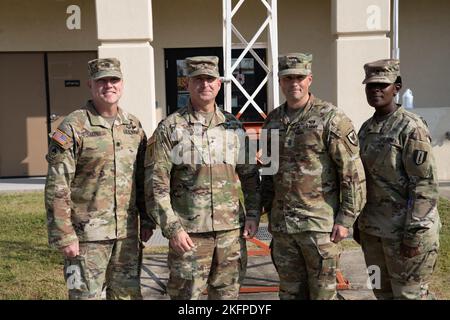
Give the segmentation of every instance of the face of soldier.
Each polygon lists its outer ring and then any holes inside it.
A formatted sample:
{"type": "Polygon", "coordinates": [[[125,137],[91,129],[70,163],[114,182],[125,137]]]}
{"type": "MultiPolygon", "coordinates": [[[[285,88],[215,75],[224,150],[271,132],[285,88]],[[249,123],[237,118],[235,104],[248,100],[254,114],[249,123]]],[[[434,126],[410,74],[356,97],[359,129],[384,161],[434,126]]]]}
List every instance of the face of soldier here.
{"type": "Polygon", "coordinates": [[[209,104],[214,103],[216,97],[219,91],[221,86],[221,82],[219,78],[214,77],[206,75],[200,75],[190,78],[189,77],[188,89],[190,93],[190,98],[194,106],[204,106],[209,104]]]}
{"type": "Polygon", "coordinates": [[[306,103],[309,97],[309,88],[312,82],[312,76],[311,74],[307,76],[301,75],[288,75],[281,77],[279,82],[283,93],[285,96],[289,106],[293,106],[299,104],[301,105],[306,103]]]}
{"type": "Polygon", "coordinates": [[[123,87],[123,83],[122,79],[114,77],[107,77],[94,80],[89,80],[89,86],[94,102],[109,105],[117,104],[122,94],[123,87]]]}
{"type": "Polygon", "coordinates": [[[365,88],[366,96],[368,103],[377,110],[381,110],[387,108],[395,107],[395,103],[394,98],[402,86],[400,84],[378,83],[368,83],[365,88]]]}

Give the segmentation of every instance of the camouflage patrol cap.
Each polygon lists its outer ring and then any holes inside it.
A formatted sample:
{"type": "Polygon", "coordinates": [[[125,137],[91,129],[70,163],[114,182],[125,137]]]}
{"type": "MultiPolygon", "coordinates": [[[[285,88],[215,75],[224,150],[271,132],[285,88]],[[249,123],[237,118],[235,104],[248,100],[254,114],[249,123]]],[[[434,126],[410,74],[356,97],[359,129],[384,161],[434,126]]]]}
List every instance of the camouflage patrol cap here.
{"type": "Polygon", "coordinates": [[[208,75],[216,78],[220,77],[218,66],[219,58],[216,56],[198,56],[194,57],[189,57],[185,59],[185,63],[188,73],[188,77],[194,77],[200,75],[208,75]]]}
{"type": "Polygon", "coordinates": [[[295,75],[307,75],[311,74],[312,58],[312,54],[304,53],[291,53],[279,57],[278,62],[279,60],[279,69],[278,76],[283,76],[292,74],[295,75]]]}
{"type": "Polygon", "coordinates": [[[364,64],[365,78],[362,84],[373,83],[395,83],[396,79],[400,76],[400,65],[399,60],[395,59],[384,59],[364,64]]]}
{"type": "Polygon", "coordinates": [[[88,62],[88,66],[89,74],[90,78],[94,80],[106,77],[116,77],[122,79],[123,77],[120,66],[120,61],[115,58],[103,58],[99,59],[95,59],[88,62]]]}

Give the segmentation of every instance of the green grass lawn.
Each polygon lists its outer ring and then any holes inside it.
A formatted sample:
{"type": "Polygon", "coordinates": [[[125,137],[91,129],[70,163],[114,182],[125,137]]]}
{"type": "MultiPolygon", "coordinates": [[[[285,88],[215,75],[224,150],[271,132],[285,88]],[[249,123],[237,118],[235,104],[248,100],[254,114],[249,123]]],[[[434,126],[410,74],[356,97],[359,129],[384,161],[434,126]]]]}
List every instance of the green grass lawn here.
{"type": "Polygon", "coordinates": [[[47,245],[46,219],[42,192],[35,192],[31,193],[9,194],[0,194],[0,299],[66,299],[67,295],[62,271],[63,259],[58,252],[47,245]]]}
{"type": "Polygon", "coordinates": [[[434,273],[432,282],[431,286],[431,290],[434,291],[438,299],[450,300],[450,201],[441,198],[439,205],[439,211],[442,223],[442,227],[440,235],[440,249],[436,268],[434,273]]]}
{"type": "MultiPolygon", "coordinates": [[[[67,294],[62,272],[63,260],[60,254],[55,250],[50,248],[47,244],[46,220],[42,192],[34,192],[32,193],[0,194],[0,299],[67,299],[67,294]]],[[[450,299],[450,201],[441,199],[439,209],[443,226],[440,239],[441,247],[437,265],[432,282],[432,289],[439,299],[450,299]]],[[[350,242],[344,245],[344,249],[354,249],[357,245],[350,242]]],[[[162,251],[168,250],[165,248],[148,248],[145,252],[162,251]]]]}

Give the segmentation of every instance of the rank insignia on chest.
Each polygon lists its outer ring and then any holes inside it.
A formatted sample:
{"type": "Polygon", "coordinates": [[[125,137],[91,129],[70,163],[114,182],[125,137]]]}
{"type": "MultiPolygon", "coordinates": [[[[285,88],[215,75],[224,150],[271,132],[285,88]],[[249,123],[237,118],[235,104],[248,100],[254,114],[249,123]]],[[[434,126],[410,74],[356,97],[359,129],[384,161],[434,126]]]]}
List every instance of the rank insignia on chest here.
{"type": "Polygon", "coordinates": [[[426,162],[428,152],[420,150],[414,150],[413,155],[415,164],[418,166],[426,162]]]}
{"type": "Polygon", "coordinates": [[[285,144],[284,143],[285,147],[289,148],[294,146],[294,139],[291,137],[286,137],[285,144]]]}
{"type": "Polygon", "coordinates": [[[347,136],[348,141],[353,145],[356,146],[358,146],[358,138],[354,130],[352,130],[347,136]]]}

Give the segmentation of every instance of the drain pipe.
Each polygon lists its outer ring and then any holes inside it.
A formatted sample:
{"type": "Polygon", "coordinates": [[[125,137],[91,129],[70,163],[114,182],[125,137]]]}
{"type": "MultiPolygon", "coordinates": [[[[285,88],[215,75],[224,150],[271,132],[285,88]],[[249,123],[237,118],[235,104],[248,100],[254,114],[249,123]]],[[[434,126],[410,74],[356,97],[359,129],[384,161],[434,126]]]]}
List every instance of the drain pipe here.
{"type": "Polygon", "coordinates": [[[399,31],[399,0],[393,0],[393,46],[391,58],[394,59],[399,59],[400,57],[400,52],[398,39],[399,31]]]}
{"type": "MultiPolygon", "coordinates": [[[[399,39],[399,0],[393,0],[393,32],[392,36],[393,40],[392,47],[393,45],[391,56],[392,59],[400,59],[399,39]]],[[[395,102],[398,104],[400,100],[400,94],[395,95],[395,102]]]]}

